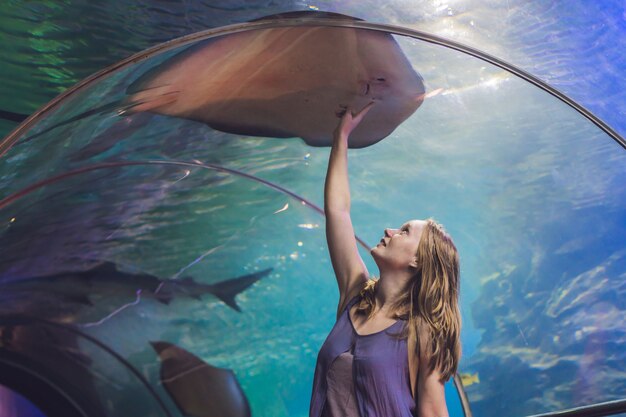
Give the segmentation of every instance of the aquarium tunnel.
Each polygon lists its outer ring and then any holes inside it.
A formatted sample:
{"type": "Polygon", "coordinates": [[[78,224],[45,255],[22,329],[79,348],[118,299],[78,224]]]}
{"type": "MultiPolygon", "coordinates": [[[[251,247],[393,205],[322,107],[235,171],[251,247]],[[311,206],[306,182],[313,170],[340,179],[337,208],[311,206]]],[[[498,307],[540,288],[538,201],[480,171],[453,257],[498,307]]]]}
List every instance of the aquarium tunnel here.
{"type": "MultiPolygon", "coordinates": [[[[404,26],[370,22],[347,14],[307,11],[254,16],[247,21],[191,33],[143,50],[78,82],[17,125],[0,144],[0,416],[307,416],[317,352],[336,320],[338,293],[325,237],[323,191],[332,131],[343,111],[377,102],[348,152],[352,218],[362,257],[375,280],[376,266],[369,252],[388,228],[410,219],[435,217],[453,237],[461,258],[462,357],[457,375],[445,385],[449,416],[593,416],[626,414],[626,186],[626,143],[619,132],[567,95],[527,71],[470,45],[404,26]]],[[[21,118],[6,107],[6,117],[21,118]]]]}

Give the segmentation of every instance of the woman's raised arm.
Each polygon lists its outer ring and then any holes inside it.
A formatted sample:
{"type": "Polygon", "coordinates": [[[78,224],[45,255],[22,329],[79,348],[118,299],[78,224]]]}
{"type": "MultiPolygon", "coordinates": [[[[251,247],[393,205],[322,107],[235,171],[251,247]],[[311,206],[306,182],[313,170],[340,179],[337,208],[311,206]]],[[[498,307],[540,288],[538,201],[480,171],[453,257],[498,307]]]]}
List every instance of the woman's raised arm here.
{"type": "Polygon", "coordinates": [[[325,183],[324,196],[324,207],[326,219],[326,235],[331,260],[339,288],[340,296],[337,315],[339,316],[343,310],[345,304],[369,279],[368,270],[359,254],[350,215],[350,194],[348,176],[347,157],[348,141],[350,133],[359,123],[374,103],[372,102],[355,115],[347,109],[334,133],[333,141],[325,183]]]}

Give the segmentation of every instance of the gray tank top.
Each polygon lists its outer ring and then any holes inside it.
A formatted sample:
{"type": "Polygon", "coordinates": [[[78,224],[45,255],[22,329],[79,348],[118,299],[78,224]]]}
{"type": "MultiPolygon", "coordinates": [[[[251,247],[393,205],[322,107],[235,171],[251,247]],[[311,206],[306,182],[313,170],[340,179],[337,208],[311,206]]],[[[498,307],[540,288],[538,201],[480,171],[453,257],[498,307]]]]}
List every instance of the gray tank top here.
{"type": "MultiPolygon", "coordinates": [[[[355,401],[359,417],[412,417],[416,407],[410,388],[407,344],[406,339],[398,339],[391,336],[401,331],[407,321],[399,320],[388,328],[376,333],[361,336],[356,333],[349,316],[349,310],[361,298],[358,294],[348,304],[335,324],[320,350],[317,358],[309,416],[314,417],[321,417],[323,412],[328,413],[333,411],[332,401],[328,396],[328,373],[335,368],[335,360],[343,353],[352,351],[352,382],[355,401]]],[[[336,393],[330,393],[331,398],[339,398],[336,393]]],[[[344,398],[350,398],[344,394],[338,394],[344,398]]]]}

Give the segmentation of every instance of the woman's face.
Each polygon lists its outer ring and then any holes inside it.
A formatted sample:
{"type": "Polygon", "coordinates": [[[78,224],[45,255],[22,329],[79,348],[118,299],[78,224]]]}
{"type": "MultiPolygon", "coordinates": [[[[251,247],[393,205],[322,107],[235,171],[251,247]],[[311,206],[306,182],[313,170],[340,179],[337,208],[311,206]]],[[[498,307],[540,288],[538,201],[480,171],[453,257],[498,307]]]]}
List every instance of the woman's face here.
{"type": "Polygon", "coordinates": [[[384,230],[384,236],[376,246],[372,248],[371,253],[377,263],[382,262],[386,265],[404,269],[414,262],[422,233],[426,225],[426,221],[420,220],[412,220],[405,223],[398,229],[394,229],[388,228],[384,230]]]}

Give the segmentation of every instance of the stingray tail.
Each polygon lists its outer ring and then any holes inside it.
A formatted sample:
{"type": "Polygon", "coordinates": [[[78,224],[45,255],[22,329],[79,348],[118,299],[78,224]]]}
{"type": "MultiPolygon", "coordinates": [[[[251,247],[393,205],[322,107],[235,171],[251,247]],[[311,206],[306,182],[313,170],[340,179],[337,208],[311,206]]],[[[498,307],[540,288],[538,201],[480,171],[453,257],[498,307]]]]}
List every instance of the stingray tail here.
{"type": "Polygon", "coordinates": [[[108,113],[114,111],[120,116],[125,114],[144,103],[139,102],[129,101],[125,99],[113,101],[78,114],[51,126],[37,133],[20,140],[19,143],[26,143],[51,131],[59,127],[64,126],[94,115],[108,113]]]}
{"type": "Polygon", "coordinates": [[[127,111],[134,113],[138,112],[151,111],[157,112],[160,110],[167,113],[167,106],[176,102],[180,95],[180,91],[172,89],[170,85],[160,85],[138,90],[131,93],[128,101],[135,104],[127,111]]]}
{"type": "Polygon", "coordinates": [[[111,112],[115,112],[119,116],[129,115],[140,112],[155,110],[172,103],[176,101],[180,95],[180,91],[172,91],[168,85],[164,85],[145,89],[137,91],[128,97],[107,103],[97,107],[78,114],[51,126],[42,131],[22,139],[19,143],[26,143],[51,131],[59,127],[67,125],[93,115],[103,114],[111,112]]]}
{"type": "Polygon", "coordinates": [[[207,285],[207,291],[218,298],[230,307],[239,312],[242,312],[235,300],[235,296],[240,293],[265,276],[267,276],[274,268],[268,268],[251,274],[244,275],[233,279],[225,280],[215,284],[207,285]]]}

